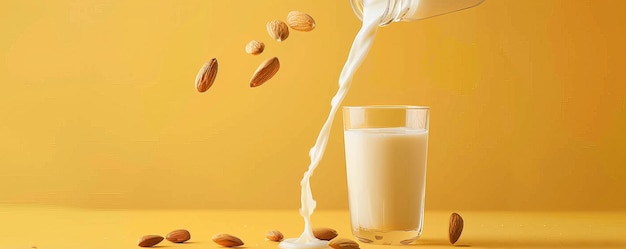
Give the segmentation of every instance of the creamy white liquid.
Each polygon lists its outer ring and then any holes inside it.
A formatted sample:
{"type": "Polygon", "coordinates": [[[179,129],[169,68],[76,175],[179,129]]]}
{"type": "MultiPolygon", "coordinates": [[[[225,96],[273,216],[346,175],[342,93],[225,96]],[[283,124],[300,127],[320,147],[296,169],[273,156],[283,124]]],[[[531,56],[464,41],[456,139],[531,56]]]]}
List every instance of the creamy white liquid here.
{"type": "Polygon", "coordinates": [[[287,239],[279,244],[279,247],[287,249],[302,248],[323,248],[327,247],[327,241],[321,241],[314,237],[310,218],[316,207],[316,202],[313,198],[310,185],[310,178],[321,160],[327,145],[330,131],[335,115],[338,110],[350,87],[352,79],[356,71],[362,63],[370,49],[382,16],[385,12],[387,0],[369,0],[364,3],[363,10],[363,24],[353,43],[347,60],[340,75],[338,91],[331,101],[331,110],[318,136],[315,144],[311,149],[309,153],[310,159],[310,164],[301,181],[301,206],[300,213],[304,219],[304,230],[300,237],[296,238],[287,239]]]}
{"type": "Polygon", "coordinates": [[[424,129],[403,128],[376,128],[348,130],[344,132],[347,176],[350,193],[349,197],[350,211],[353,230],[380,231],[414,231],[421,228],[423,219],[423,213],[428,137],[428,131],[424,129]]]}

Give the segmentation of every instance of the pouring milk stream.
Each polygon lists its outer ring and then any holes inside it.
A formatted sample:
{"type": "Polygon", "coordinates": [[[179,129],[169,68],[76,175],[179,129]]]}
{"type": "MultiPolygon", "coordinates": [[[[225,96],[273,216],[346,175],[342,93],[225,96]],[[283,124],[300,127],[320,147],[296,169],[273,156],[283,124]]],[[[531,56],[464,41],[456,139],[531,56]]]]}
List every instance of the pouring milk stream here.
{"type": "Polygon", "coordinates": [[[301,206],[300,213],[304,220],[304,230],[298,238],[287,239],[280,243],[278,247],[286,249],[309,248],[326,248],[329,242],[315,238],[312,231],[311,217],[316,207],[316,202],[313,198],[310,183],[310,179],[323,156],[328,142],[329,135],[334,118],[351,85],[353,76],[366,57],[372,45],[378,26],[388,24],[395,21],[416,20],[447,13],[479,5],[484,0],[355,0],[351,0],[355,11],[362,20],[362,25],[354,40],[347,60],[341,72],[339,79],[339,89],[331,101],[331,110],[316,140],[315,145],[309,150],[310,164],[301,181],[301,206]],[[418,8],[422,3],[423,7],[418,8]]]}

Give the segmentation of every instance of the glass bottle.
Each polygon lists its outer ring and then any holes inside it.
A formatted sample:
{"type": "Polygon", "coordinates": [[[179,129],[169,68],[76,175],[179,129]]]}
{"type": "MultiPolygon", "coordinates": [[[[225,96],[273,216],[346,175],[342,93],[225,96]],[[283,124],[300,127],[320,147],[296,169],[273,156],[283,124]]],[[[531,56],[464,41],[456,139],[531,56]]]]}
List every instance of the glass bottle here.
{"type": "MultiPolygon", "coordinates": [[[[485,0],[373,0],[386,2],[386,10],[381,20],[380,26],[384,26],[394,22],[419,20],[458,11],[476,6],[483,2],[485,0]]],[[[350,0],[353,9],[358,18],[362,20],[363,12],[363,5],[365,1],[373,1],[371,0],[350,0]]]]}

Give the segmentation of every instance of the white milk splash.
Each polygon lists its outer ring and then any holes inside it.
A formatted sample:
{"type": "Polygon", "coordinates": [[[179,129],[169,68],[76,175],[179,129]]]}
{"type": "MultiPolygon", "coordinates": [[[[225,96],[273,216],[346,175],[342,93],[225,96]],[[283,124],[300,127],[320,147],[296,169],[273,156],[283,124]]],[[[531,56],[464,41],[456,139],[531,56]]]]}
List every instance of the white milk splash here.
{"type": "Polygon", "coordinates": [[[332,99],[330,112],[319,134],[315,144],[311,149],[309,153],[311,162],[301,181],[301,206],[300,213],[304,219],[304,230],[300,237],[287,239],[279,244],[280,248],[288,249],[305,248],[326,248],[328,242],[315,238],[312,232],[311,217],[316,207],[316,202],[313,198],[310,185],[310,178],[321,160],[326,148],[331,128],[335,115],[338,110],[350,87],[354,75],[366,57],[372,45],[376,33],[382,17],[386,9],[386,0],[371,0],[365,2],[363,8],[363,21],[362,26],[355,38],[347,60],[340,75],[338,92],[332,99]]]}

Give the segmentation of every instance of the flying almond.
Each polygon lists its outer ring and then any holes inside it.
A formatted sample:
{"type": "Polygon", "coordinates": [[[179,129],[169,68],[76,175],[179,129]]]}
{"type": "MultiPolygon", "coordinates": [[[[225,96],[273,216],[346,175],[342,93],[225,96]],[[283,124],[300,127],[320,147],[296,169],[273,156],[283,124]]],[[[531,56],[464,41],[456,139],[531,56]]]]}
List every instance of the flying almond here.
{"type": "Polygon", "coordinates": [[[279,42],[281,42],[288,38],[289,34],[289,29],[287,25],[282,21],[278,20],[274,20],[267,23],[266,27],[267,27],[268,34],[269,34],[271,38],[279,42]]]}
{"type": "Polygon", "coordinates": [[[250,87],[257,87],[261,85],[274,76],[278,71],[280,67],[280,63],[277,57],[273,57],[268,59],[259,65],[259,66],[253,75],[250,81],[250,87]]]}
{"type": "Polygon", "coordinates": [[[457,241],[460,237],[463,229],[464,223],[463,219],[460,215],[456,213],[452,213],[450,217],[449,226],[449,239],[452,245],[453,244],[457,242],[457,241]]]}
{"type": "Polygon", "coordinates": [[[264,51],[265,45],[264,43],[257,40],[252,40],[246,45],[245,49],[246,53],[254,55],[256,55],[260,54],[264,51]]]}
{"type": "Polygon", "coordinates": [[[217,234],[212,237],[212,239],[215,243],[224,247],[234,247],[244,245],[243,241],[240,239],[232,235],[226,234],[217,234]]]}
{"type": "Polygon", "coordinates": [[[287,25],[291,28],[298,31],[308,32],[313,30],[316,26],[316,24],[313,18],[309,15],[303,12],[297,11],[292,11],[288,13],[287,20],[287,25]]]}
{"type": "Polygon", "coordinates": [[[212,59],[205,63],[199,71],[196,77],[195,82],[196,89],[201,93],[207,91],[213,84],[217,74],[218,68],[218,63],[216,58],[212,58],[212,59]]]}

